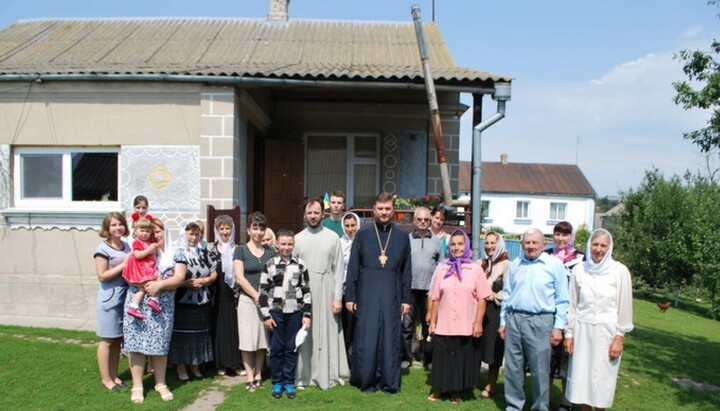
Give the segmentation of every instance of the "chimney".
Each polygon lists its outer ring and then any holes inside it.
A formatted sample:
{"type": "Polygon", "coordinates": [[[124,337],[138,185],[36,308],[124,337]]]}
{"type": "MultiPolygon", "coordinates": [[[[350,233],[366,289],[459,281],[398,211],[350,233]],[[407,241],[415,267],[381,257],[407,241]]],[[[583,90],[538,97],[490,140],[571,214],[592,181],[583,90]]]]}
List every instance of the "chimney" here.
{"type": "Polygon", "coordinates": [[[269,12],[267,18],[268,21],[288,21],[288,9],[290,0],[269,0],[269,12]]]}
{"type": "Polygon", "coordinates": [[[506,153],[502,153],[500,157],[500,161],[502,165],[507,165],[508,163],[508,154],[506,153]]]}

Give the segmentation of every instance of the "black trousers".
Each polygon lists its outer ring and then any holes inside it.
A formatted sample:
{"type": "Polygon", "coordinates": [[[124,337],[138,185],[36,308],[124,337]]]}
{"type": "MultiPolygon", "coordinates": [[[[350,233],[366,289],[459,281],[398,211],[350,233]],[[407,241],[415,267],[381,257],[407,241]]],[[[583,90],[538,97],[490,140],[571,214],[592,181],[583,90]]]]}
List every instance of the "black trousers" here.
{"type": "MultiPolygon", "coordinates": [[[[426,341],[428,334],[428,326],[425,320],[427,309],[427,298],[428,290],[424,290],[412,289],[413,302],[409,313],[403,316],[402,327],[402,336],[403,340],[402,361],[411,361],[413,356],[413,351],[412,347],[415,329],[418,323],[421,325],[423,341],[426,341]]],[[[423,351],[423,361],[427,363],[428,357],[423,351]]]]}

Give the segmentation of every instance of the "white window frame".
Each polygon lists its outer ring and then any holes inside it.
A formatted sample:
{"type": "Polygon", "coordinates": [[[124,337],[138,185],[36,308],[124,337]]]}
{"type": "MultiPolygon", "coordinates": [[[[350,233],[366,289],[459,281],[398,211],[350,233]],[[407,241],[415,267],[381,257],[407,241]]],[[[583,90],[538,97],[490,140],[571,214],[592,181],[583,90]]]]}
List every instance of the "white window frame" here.
{"type": "Polygon", "coordinates": [[[549,215],[549,220],[558,221],[562,221],[567,219],[567,210],[568,202],[550,202],[549,215]],[[562,206],[562,216],[560,216],[558,212],[560,211],[559,206],[562,206]]]}
{"type": "Polygon", "coordinates": [[[91,211],[99,211],[116,210],[120,208],[120,192],[117,201],[72,201],[72,153],[115,153],[118,157],[118,189],[120,185],[120,148],[97,148],[75,147],[50,148],[36,147],[19,147],[14,149],[13,156],[13,186],[14,208],[25,210],[56,210],[65,211],[69,210],[80,211],[84,210],[91,211]],[[22,168],[23,155],[35,155],[58,154],[62,155],[62,198],[22,198],[23,177],[22,168]]]}
{"type": "MultiPolygon", "coordinates": [[[[347,143],[346,172],[346,207],[348,207],[351,201],[354,201],[354,165],[376,165],[375,179],[376,191],[379,192],[380,182],[381,164],[380,160],[381,154],[381,135],[377,133],[317,132],[308,132],[304,134],[305,146],[305,158],[307,158],[308,137],[340,138],[345,138],[347,143]],[[355,137],[374,137],[376,140],[376,152],[377,154],[375,158],[356,158],[355,153],[355,137]]],[[[306,160],[304,175],[305,174],[304,184],[305,190],[307,190],[307,171],[308,165],[306,160]]],[[[329,193],[337,188],[328,188],[329,193]]],[[[309,195],[306,191],[304,195],[309,195]]]]}
{"type": "Polygon", "coordinates": [[[528,200],[517,200],[516,203],[516,214],[515,219],[525,220],[530,218],[530,201],[528,200]],[[524,203],[525,205],[524,209],[525,213],[524,215],[518,215],[518,207],[520,203],[524,203]]]}

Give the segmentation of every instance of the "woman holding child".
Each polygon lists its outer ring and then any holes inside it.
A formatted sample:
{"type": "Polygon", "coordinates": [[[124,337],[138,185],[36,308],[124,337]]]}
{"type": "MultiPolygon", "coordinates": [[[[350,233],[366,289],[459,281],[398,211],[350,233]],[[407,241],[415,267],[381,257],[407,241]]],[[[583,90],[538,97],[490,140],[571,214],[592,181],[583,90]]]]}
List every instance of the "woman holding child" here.
{"type": "Polygon", "coordinates": [[[123,329],[125,349],[129,353],[130,367],[133,383],[131,400],[136,403],[144,402],[143,383],[143,375],[146,356],[150,356],[150,364],[153,371],[155,384],[154,388],[164,401],[171,401],[173,397],[166,384],[167,355],[169,351],[175,313],[175,305],[174,301],[175,289],[185,281],[184,273],[175,270],[174,252],[170,234],[166,231],[163,223],[158,219],[152,219],[152,226],[153,234],[157,250],[157,267],[158,275],[157,279],[146,283],[144,289],[148,296],[153,296],[161,309],[158,313],[146,304],[140,305],[139,310],[144,316],[143,320],[139,320],[131,315],[128,311],[134,297],[139,291],[136,287],[130,285],[125,302],[126,311],[123,329]]]}

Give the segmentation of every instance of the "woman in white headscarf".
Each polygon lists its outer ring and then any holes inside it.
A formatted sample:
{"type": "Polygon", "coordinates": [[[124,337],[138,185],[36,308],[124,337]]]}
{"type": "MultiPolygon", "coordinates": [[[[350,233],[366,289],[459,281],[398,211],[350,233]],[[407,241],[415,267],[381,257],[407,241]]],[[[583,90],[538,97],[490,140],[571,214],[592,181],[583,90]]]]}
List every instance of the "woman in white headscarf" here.
{"type": "Polygon", "coordinates": [[[176,245],[175,260],[175,271],[183,274],[185,279],[181,287],[177,289],[175,297],[175,305],[176,313],[172,338],[170,346],[169,361],[176,366],[178,379],[184,382],[190,379],[187,365],[190,365],[190,373],[196,378],[204,378],[198,366],[213,360],[214,356],[211,333],[211,286],[217,277],[216,266],[216,261],[209,258],[206,249],[201,248],[200,243],[203,234],[202,229],[196,220],[183,224],[181,235],[176,245]]]}
{"type": "Polygon", "coordinates": [[[566,397],[570,402],[582,405],[582,410],[590,410],[593,406],[597,411],[612,406],[625,334],[633,329],[631,276],[626,266],[612,258],[613,242],[611,234],[603,229],[597,229],[591,235],[587,244],[586,252],[590,257],[583,263],[575,266],[572,273],[570,287],[570,305],[564,343],[564,347],[570,356],[566,397]]]}
{"type": "Polygon", "coordinates": [[[503,237],[498,233],[491,231],[485,234],[484,243],[484,250],[487,257],[481,264],[488,282],[491,286],[492,294],[486,298],[486,309],[483,327],[484,331],[481,340],[480,350],[482,362],[488,364],[489,369],[487,383],[480,395],[481,399],[491,398],[494,394],[500,367],[503,361],[504,345],[504,340],[498,337],[498,330],[500,323],[500,311],[503,298],[503,288],[508,276],[511,263],[508,257],[503,237]]]}
{"type": "Polygon", "coordinates": [[[135,287],[130,286],[125,304],[126,312],[123,324],[124,341],[125,349],[129,353],[130,367],[133,383],[131,400],[136,403],[144,402],[143,381],[144,364],[148,356],[155,380],[155,389],[164,401],[171,401],[173,397],[166,384],[166,373],[169,350],[175,314],[175,304],[174,299],[175,289],[185,281],[184,273],[176,272],[175,267],[173,242],[170,233],[159,219],[155,218],[152,223],[154,237],[158,245],[157,267],[159,274],[157,279],[146,283],[145,290],[149,295],[156,296],[162,309],[159,313],[154,311],[144,303],[141,308],[146,318],[142,321],[138,321],[127,314],[127,309],[135,292],[135,287]]]}
{"type": "Polygon", "coordinates": [[[233,255],[236,247],[235,240],[235,227],[232,218],[227,215],[219,215],[214,222],[215,237],[216,241],[208,246],[208,254],[210,259],[217,262],[218,279],[215,283],[215,290],[213,311],[214,337],[214,356],[215,366],[219,375],[225,375],[228,370],[239,368],[242,364],[242,359],[238,344],[237,301],[237,294],[233,264],[233,255]]]}

